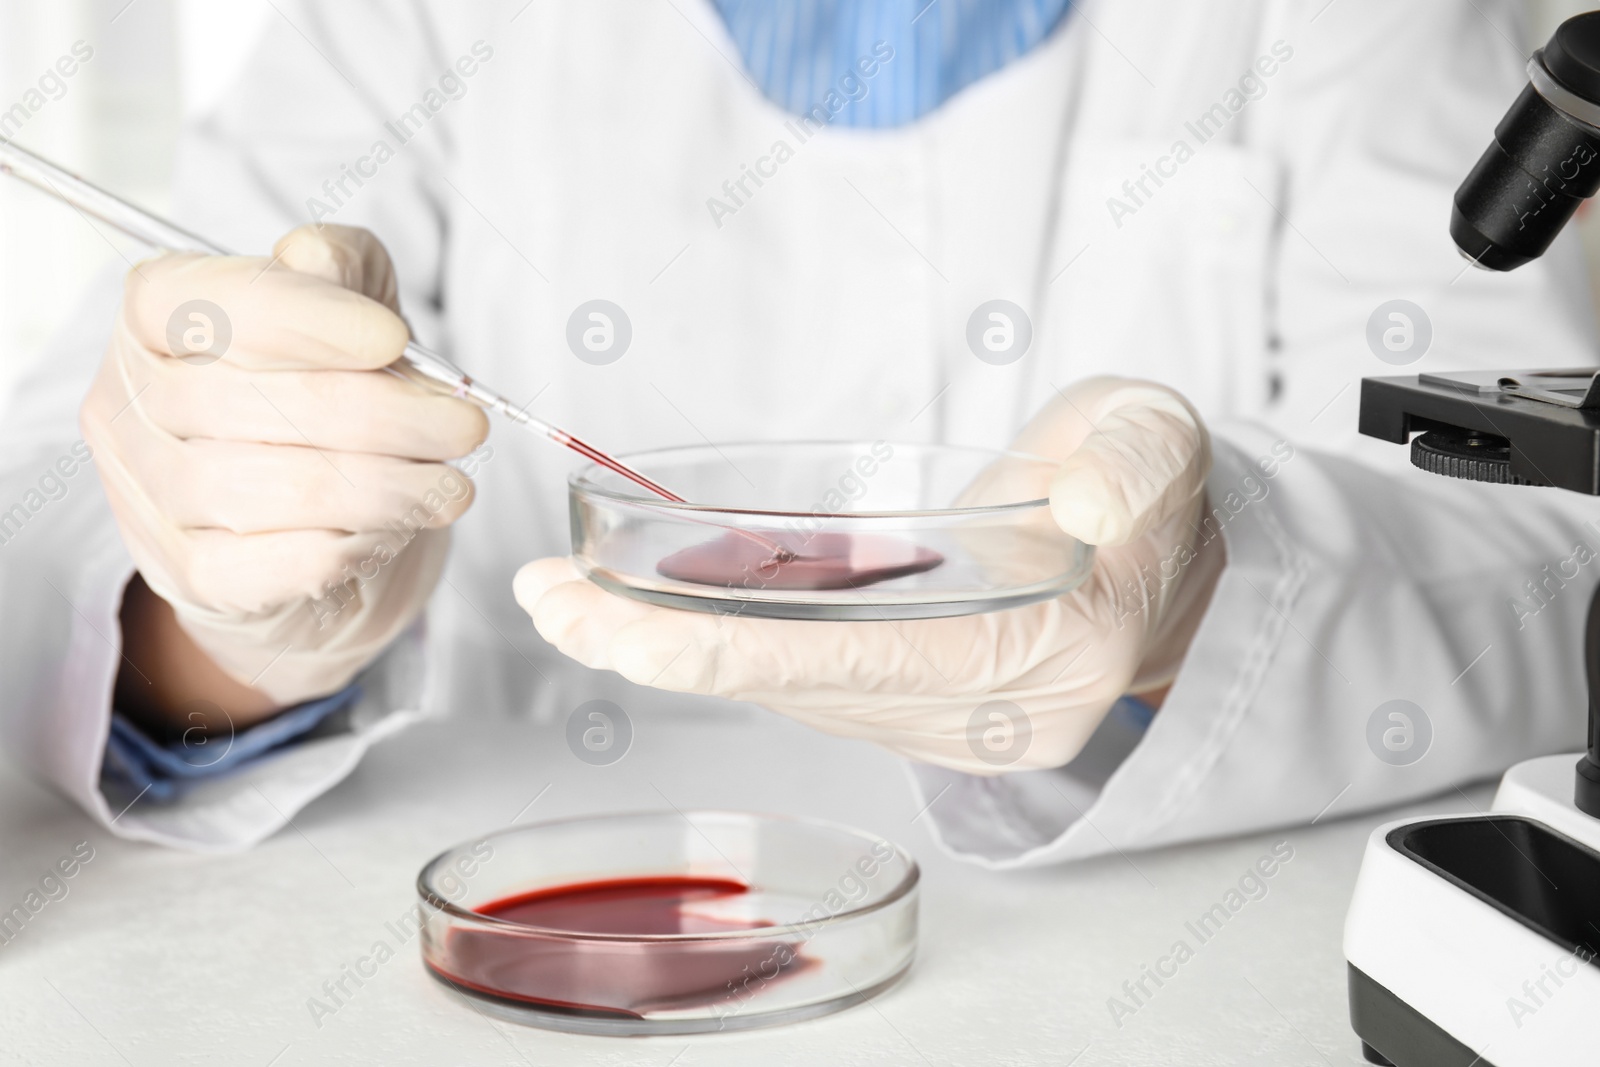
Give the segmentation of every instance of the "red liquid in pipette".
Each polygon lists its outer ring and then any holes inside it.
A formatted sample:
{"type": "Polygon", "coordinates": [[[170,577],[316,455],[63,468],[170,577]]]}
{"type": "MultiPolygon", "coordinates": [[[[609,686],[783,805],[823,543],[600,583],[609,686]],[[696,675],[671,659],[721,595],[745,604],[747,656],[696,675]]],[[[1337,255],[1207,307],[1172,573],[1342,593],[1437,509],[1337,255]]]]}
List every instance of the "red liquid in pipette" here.
{"type": "Polygon", "coordinates": [[[558,432],[554,439],[559,443],[575,451],[596,463],[634,482],[647,490],[672,502],[686,503],[686,500],[638,472],[616,460],[578,438],[564,432],[558,432]]]}
{"type": "Polygon", "coordinates": [[[441,976],[458,985],[493,996],[558,1009],[639,1018],[648,1011],[708,1005],[733,997],[751,975],[762,974],[764,982],[804,966],[796,946],[774,939],[675,941],[589,941],[567,937],[561,933],[638,935],[702,934],[761,929],[771,922],[713,913],[712,907],[748,893],[748,886],[729,879],[664,876],[579,883],[534,891],[478,907],[477,912],[525,927],[521,929],[456,928],[449,933],[442,963],[432,965],[441,976]]]}
{"type": "MultiPolygon", "coordinates": [[[[685,499],[578,438],[561,431],[553,431],[552,439],[666,500],[677,503],[688,503],[685,499]]],[[[792,552],[783,545],[754,532],[738,530],[730,531],[750,543],[761,546],[768,555],[764,562],[768,566],[785,564],[794,558],[792,552]]]]}

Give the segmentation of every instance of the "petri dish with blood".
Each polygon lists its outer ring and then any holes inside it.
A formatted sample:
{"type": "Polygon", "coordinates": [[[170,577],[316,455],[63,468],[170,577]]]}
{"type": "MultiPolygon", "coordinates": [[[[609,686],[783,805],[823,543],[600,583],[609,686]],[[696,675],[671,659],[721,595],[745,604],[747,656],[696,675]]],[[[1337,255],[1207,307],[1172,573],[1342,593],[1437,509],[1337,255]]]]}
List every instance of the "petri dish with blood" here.
{"type": "Polygon", "coordinates": [[[877,442],[769,442],[682,447],[620,456],[632,468],[684,498],[667,501],[614,472],[593,463],[574,472],[568,482],[573,556],[590,579],[610,591],[657,605],[709,612],[792,619],[865,620],[952,616],[1006,609],[1060,595],[1081,584],[1092,566],[1092,548],[1063,533],[1051,518],[1047,494],[1057,461],[1021,453],[946,445],[877,442]]]}
{"type": "Polygon", "coordinates": [[[424,964],[431,976],[488,1014],[548,1029],[615,1036],[715,1032],[794,1022],[846,1009],[890,988],[908,972],[916,949],[919,869],[908,853],[879,836],[826,822],[733,812],[668,811],[568,819],[514,827],[453,848],[433,859],[419,874],[417,889],[425,918],[421,939],[424,964]]]}

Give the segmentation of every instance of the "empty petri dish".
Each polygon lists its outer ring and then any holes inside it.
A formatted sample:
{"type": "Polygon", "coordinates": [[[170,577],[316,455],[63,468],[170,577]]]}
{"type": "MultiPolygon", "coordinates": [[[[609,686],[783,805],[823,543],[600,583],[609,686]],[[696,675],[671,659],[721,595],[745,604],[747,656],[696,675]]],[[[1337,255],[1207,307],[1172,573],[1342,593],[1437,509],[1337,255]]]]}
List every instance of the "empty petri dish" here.
{"type": "Polygon", "coordinates": [[[1020,453],[944,445],[873,442],[768,442],[672,448],[622,457],[628,464],[691,502],[664,501],[599,465],[584,466],[568,479],[573,556],[590,579],[612,592],[654,604],[691,610],[793,619],[870,620],[962,615],[1014,607],[1062,594],[1077,586],[1091,570],[1092,548],[1063,533],[1051,518],[1047,492],[1057,461],[1020,453]]]}
{"type": "Polygon", "coordinates": [[[683,1034],[751,1028],[818,1017],[860,1003],[898,982],[912,963],[917,938],[918,867],[907,853],[881,837],[829,823],[735,812],[675,811],[559,820],[508,829],[445,851],[419,874],[424,964],[432,976],[496,1016],[549,1029],[605,1035],[683,1034]]]}

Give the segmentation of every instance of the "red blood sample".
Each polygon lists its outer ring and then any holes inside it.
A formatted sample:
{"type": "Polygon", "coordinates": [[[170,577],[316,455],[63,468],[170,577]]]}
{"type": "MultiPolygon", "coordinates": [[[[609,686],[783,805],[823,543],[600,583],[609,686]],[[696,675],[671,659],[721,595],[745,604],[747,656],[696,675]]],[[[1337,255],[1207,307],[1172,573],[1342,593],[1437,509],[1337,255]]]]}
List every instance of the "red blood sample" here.
{"type": "Polygon", "coordinates": [[[757,974],[756,986],[803,965],[796,945],[773,939],[752,939],[656,942],[591,940],[569,937],[563,933],[630,935],[703,934],[762,929],[772,922],[710,914],[698,909],[748,892],[747,885],[727,879],[665,876],[582,883],[548,888],[482,905],[478,913],[527,927],[523,929],[456,928],[448,933],[441,962],[430,964],[445,980],[499,998],[580,1012],[639,1017],[650,1011],[701,1006],[749,994],[742,984],[757,974]]]}
{"type": "Polygon", "coordinates": [[[813,590],[856,588],[933,569],[945,560],[938,552],[902,539],[883,535],[825,532],[810,534],[790,531],[760,530],[760,536],[793,552],[793,559],[778,561],[771,548],[752,538],[731,531],[714,540],[683,549],[659,561],[656,571],[665,577],[704,585],[754,589],[813,590]]]}

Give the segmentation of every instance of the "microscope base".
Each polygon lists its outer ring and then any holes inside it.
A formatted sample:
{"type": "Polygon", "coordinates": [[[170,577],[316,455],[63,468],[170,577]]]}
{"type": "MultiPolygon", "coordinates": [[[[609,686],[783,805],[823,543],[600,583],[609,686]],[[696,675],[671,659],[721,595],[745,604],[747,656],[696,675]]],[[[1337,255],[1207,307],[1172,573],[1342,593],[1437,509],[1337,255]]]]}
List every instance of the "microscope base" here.
{"type": "MultiPolygon", "coordinates": [[[[1405,1067],[1546,1067],[1594,1062],[1593,1017],[1600,995],[1600,968],[1594,961],[1600,926],[1600,853],[1540,822],[1518,815],[1496,814],[1389,823],[1371,834],[1345,926],[1344,951],[1350,970],[1351,1020],[1369,1061],[1405,1067]]],[[[1573,762],[1563,757],[1569,789],[1573,762]]]]}
{"type": "Polygon", "coordinates": [[[1396,1062],[1379,1052],[1373,1041],[1400,1058],[1399,1064],[1426,1064],[1438,1067],[1494,1067],[1421,1013],[1353,965],[1347,967],[1350,1010],[1353,1027],[1362,1038],[1362,1053],[1367,1062],[1388,1067],[1396,1067],[1396,1062]]]}
{"type": "Polygon", "coordinates": [[[1600,852],[1600,820],[1578,810],[1574,801],[1575,767],[1584,754],[1580,752],[1536,758],[1517,764],[1506,772],[1492,804],[1492,811],[1528,816],[1600,852]]]}

